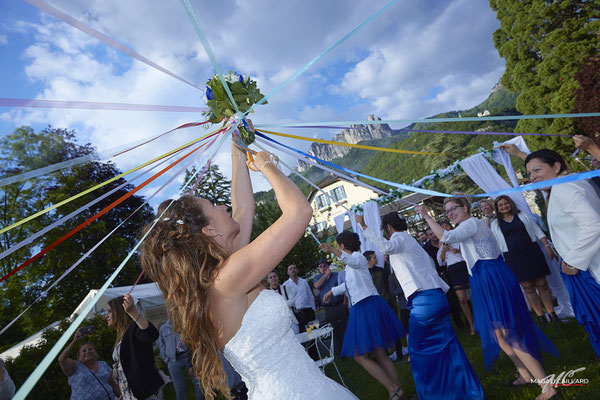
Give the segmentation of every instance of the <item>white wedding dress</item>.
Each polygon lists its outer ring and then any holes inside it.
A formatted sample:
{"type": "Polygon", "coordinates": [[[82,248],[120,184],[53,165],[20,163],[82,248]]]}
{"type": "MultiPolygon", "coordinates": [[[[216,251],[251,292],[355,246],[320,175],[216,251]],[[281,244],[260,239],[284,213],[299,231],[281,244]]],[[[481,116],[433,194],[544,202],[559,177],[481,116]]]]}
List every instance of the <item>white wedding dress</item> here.
{"type": "Polygon", "coordinates": [[[248,389],[248,400],[358,400],[350,391],[325,376],[308,355],[293,333],[287,303],[276,291],[262,290],[248,309],[242,320],[240,329],[224,347],[224,355],[242,377],[248,389]]]}

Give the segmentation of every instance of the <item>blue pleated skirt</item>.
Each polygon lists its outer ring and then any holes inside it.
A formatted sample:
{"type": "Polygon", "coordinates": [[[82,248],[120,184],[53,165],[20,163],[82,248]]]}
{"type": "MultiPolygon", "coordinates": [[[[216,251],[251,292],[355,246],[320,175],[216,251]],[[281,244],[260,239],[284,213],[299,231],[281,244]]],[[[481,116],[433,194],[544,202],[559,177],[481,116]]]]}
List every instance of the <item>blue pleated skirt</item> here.
{"type": "Polygon", "coordinates": [[[484,399],[484,394],[481,385],[454,332],[449,316],[449,305],[444,292],[440,289],[434,289],[417,292],[409,297],[408,308],[410,310],[408,347],[411,360],[411,368],[419,400],[449,400],[484,399]]]}
{"type": "Polygon", "coordinates": [[[506,342],[513,347],[527,353],[542,362],[541,350],[558,357],[557,349],[535,324],[529,312],[519,284],[513,272],[501,256],[495,260],[478,260],[472,268],[471,287],[475,329],[481,338],[485,367],[490,371],[501,350],[497,342],[495,334],[495,329],[504,329],[506,342]]]}
{"type": "Polygon", "coordinates": [[[360,301],[351,307],[342,346],[341,355],[345,357],[352,357],[358,355],[362,355],[379,348],[387,348],[393,346],[395,342],[407,334],[398,317],[380,295],[370,296],[360,301]]]}
{"type": "Polygon", "coordinates": [[[597,355],[600,357],[600,286],[588,271],[580,271],[575,275],[567,275],[561,272],[564,281],[568,291],[575,316],[579,324],[583,326],[588,334],[593,348],[597,355]]]}

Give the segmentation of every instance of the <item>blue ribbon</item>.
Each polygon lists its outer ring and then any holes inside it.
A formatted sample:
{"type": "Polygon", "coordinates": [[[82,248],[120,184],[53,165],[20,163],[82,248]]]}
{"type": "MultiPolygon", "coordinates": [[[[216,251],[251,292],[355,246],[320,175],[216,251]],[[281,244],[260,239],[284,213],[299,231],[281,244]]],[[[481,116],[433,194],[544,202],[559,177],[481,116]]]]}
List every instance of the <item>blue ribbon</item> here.
{"type": "MultiPolygon", "coordinates": [[[[600,176],[600,169],[596,170],[563,176],[553,179],[510,188],[494,192],[489,193],[466,195],[468,197],[498,197],[496,196],[512,193],[547,188],[555,185],[598,177],[600,176]]],[[[326,165],[343,171],[348,174],[359,176],[378,182],[391,186],[414,192],[435,196],[444,197],[462,197],[460,196],[438,192],[397,183],[373,177],[339,166],[283,144],[271,138],[256,130],[255,134],[263,138],[302,155],[313,159],[326,165]]]]}
{"type": "MultiPolygon", "coordinates": [[[[341,38],[318,55],[309,62],[299,69],[291,76],[279,85],[249,109],[244,115],[250,113],[254,108],[256,106],[261,104],[300,76],[314,64],[337,47],[383,12],[396,2],[398,0],[392,0],[382,8],[353,29],[353,30],[341,38]]],[[[186,1],[188,0],[181,0],[186,1]]]]}
{"type": "MultiPolygon", "coordinates": [[[[591,113],[550,114],[542,115],[517,115],[497,116],[475,117],[445,118],[410,119],[363,121],[340,121],[318,122],[279,124],[257,124],[255,128],[290,127],[318,126],[322,127],[329,126],[336,127],[342,125],[348,126],[353,124],[374,125],[380,124],[415,123],[429,123],[452,122],[496,121],[501,120],[516,120],[539,119],[562,118],[600,117],[600,112],[595,112],[591,113]]],[[[510,136],[513,133],[505,133],[510,136]]]]}
{"type": "Polygon", "coordinates": [[[188,15],[190,19],[195,30],[199,37],[201,42],[207,53],[215,71],[235,109],[238,114],[240,113],[236,103],[228,86],[223,77],[223,75],[216,60],[216,58],[205,34],[191,5],[188,0],[181,0],[182,4],[188,15]]]}

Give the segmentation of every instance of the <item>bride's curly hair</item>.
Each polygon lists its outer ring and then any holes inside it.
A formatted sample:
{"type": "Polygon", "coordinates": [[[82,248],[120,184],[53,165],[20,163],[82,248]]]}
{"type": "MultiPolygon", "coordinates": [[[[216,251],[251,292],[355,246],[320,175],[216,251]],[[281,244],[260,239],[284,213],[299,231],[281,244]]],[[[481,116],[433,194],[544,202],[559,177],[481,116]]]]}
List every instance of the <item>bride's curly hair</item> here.
{"type": "MultiPolygon", "coordinates": [[[[195,197],[187,195],[174,201],[147,236],[141,246],[141,260],[143,269],[150,278],[157,283],[165,298],[174,331],[180,334],[183,341],[192,353],[192,365],[208,400],[212,400],[216,397],[215,388],[230,399],[230,391],[226,384],[225,375],[221,361],[218,356],[218,331],[211,318],[209,310],[210,303],[209,290],[221,265],[231,255],[212,238],[202,233],[202,228],[210,222],[195,197]]],[[[159,205],[158,216],[168,207],[172,200],[166,200],[159,205]]],[[[149,223],[143,230],[144,234],[149,231],[153,223],[149,223]]]]}

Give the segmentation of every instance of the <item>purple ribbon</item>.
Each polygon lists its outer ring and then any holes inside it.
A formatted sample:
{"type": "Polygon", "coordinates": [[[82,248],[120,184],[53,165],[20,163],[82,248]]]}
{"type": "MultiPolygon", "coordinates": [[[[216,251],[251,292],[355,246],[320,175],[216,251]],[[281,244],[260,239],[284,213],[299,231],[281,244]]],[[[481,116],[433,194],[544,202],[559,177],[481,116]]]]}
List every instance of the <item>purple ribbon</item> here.
{"type": "Polygon", "coordinates": [[[185,112],[204,112],[209,110],[207,108],[180,106],[151,105],[105,102],[71,101],[44,100],[35,99],[0,98],[0,107],[19,107],[42,108],[80,109],[101,110],[143,111],[185,112]]]}

